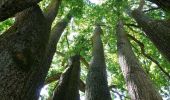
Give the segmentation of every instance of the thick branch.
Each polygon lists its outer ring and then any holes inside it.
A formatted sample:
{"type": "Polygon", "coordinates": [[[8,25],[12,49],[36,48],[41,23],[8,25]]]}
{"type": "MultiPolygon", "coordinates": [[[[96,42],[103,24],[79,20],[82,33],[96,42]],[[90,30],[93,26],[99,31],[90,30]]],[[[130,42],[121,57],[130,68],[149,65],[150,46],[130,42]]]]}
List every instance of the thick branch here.
{"type": "Polygon", "coordinates": [[[59,8],[60,5],[62,0],[52,0],[51,2],[45,10],[44,13],[45,16],[49,22],[50,23],[52,23],[56,16],[58,12],[59,8]]]}
{"type": "MultiPolygon", "coordinates": [[[[51,34],[47,48],[46,55],[43,60],[44,60],[44,64],[42,65],[44,69],[45,72],[43,72],[47,74],[51,64],[53,58],[53,54],[54,55],[56,50],[56,46],[61,36],[61,35],[66,27],[68,23],[71,18],[71,17],[68,16],[62,20],[55,25],[51,32],[51,34]]],[[[45,77],[47,76],[42,76],[45,77]]]]}
{"type": "Polygon", "coordinates": [[[143,8],[145,4],[145,0],[140,0],[139,7],[137,9],[141,11],[142,11],[143,8]]]}
{"type": "Polygon", "coordinates": [[[60,77],[62,73],[57,73],[57,74],[47,78],[45,81],[44,85],[46,85],[58,80],[60,77]]]}
{"type": "Polygon", "coordinates": [[[0,0],[0,21],[6,20],[8,18],[13,16],[17,13],[25,9],[37,4],[37,3],[41,1],[42,0],[0,0]]]}
{"type": "Polygon", "coordinates": [[[141,51],[142,54],[156,64],[161,71],[170,79],[170,77],[169,73],[165,71],[161,65],[160,65],[158,61],[153,58],[148,54],[146,53],[144,48],[145,48],[144,44],[131,35],[129,34],[128,33],[128,37],[135,41],[140,47],[141,51]]]}

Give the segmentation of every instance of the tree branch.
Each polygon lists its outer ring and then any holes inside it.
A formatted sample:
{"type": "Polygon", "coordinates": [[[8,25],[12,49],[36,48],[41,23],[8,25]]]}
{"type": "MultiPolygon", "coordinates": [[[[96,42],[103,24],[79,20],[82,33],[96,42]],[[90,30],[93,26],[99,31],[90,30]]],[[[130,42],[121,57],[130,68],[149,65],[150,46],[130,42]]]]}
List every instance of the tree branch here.
{"type": "MultiPolygon", "coordinates": [[[[47,78],[46,79],[44,85],[47,85],[60,79],[60,77],[62,74],[63,73],[58,73],[56,74],[51,76],[47,78]]],[[[80,78],[79,82],[80,80],[79,85],[79,90],[83,92],[85,92],[85,84],[80,78]]]]}
{"type": "Polygon", "coordinates": [[[124,95],[123,95],[116,91],[112,89],[111,91],[114,93],[117,93],[115,94],[119,95],[120,99],[123,100],[124,100],[123,97],[129,99],[130,99],[130,98],[124,95]]]}
{"type": "MultiPolygon", "coordinates": [[[[68,16],[65,17],[67,18],[65,18],[56,24],[53,28],[51,32],[51,34],[48,45],[47,44],[47,49],[46,54],[43,60],[44,61],[43,68],[45,68],[43,73],[47,73],[45,75],[47,75],[49,69],[54,55],[56,50],[56,46],[61,36],[61,35],[68,24],[68,23],[71,18],[69,14],[68,16]]],[[[42,76],[44,77],[46,76],[42,76]]]]}
{"type": "Polygon", "coordinates": [[[161,71],[170,79],[170,77],[169,73],[165,71],[161,65],[160,65],[158,61],[153,58],[148,54],[146,54],[145,49],[143,48],[145,48],[144,44],[131,35],[129,34],[127,34],[129,38],[130,38],[134,41],[140,46],[141,52],[145,57],[149,59],[156,64],[161,71]]]}
{"type": "Polygon", "coordinates": [[[14,16],[15,14],[25,9],[35,5],[42,0],[0,0],[0,21],[3,21],[10,17],[14,16]]]}
{"type": "Polygon", "coordinates": [[[131,27],[140,28],[138,25],[134,24],[125,23],[127,24],[123,24],[126,25],[128,27],[133,26],[131,27]]]}
{"type": "Polygon", "coordinates": [[[145,13],[151,11],[160,9],[160,7],[156,7],[158,8],[153,8],[146,10],[142,11],[145,13]]]}
{"type": "Polygon", "coordinates": [[[142,11],[143,8],[145,4],[145,0],[140,0],[139,7],[137,9],[141,11],[142,11]]]}
{"type": "Polygon", "coordinates": [[[46,78],[44,85],[46,85],[58,80],[60,77],[62,73],[57,73],[57,74],[50,77],[46,78]]]}
{"type": "Polygon", "coordinates": [[[44,15],[50,24],[52,23],[56,16],[58,12],[59,8],[60,5],[62,0],[52,0],[51,2],[47,7],[44,12],[44,15]]]}

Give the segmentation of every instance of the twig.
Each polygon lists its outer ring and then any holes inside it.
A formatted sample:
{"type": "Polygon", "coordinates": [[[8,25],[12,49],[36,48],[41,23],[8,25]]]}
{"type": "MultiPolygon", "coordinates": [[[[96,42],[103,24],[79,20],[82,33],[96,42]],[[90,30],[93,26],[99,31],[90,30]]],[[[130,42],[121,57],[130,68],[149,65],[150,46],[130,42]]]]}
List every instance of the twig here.
{"type": "Polygon", "coordinates": [[[160,9],[158,6],[157,8],[153,8],[146,10],[142,11],[145,13],[151,11],[160,9]]]}
{"type": "Polygon", "coordinates": [[[170,79],[170,77],[169,73],[165,71],[161,65],[160,65],[158,61],[153,58],[148,54],[146,53],[144,48],[145,48],[144,44],[131,35],[129,34],[127,34],[129,38],[130,38],[136,42],[140,47],[141,51],[142,54],[156,64],[161,71],[170,79]]]}
{"type": "Polygon", "coordinates": [[[120,99],[123,100],[123,97],[129,99],[130,99],[130,98],[124,95],[123,95],[116,91],[112,89],[111,91],[114,93],[117,93],[115,94],[119,95],[120,99]]]}

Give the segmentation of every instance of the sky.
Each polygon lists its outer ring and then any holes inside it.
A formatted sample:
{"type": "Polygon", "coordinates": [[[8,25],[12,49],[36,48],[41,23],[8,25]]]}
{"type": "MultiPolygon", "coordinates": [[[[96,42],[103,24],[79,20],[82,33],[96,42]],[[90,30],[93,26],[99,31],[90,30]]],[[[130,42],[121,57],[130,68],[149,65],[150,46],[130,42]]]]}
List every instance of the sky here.
{"type": "Polygon", "coordinates": [[[106,0],[89,0],[91,3],[100,4],[106,0]]]}

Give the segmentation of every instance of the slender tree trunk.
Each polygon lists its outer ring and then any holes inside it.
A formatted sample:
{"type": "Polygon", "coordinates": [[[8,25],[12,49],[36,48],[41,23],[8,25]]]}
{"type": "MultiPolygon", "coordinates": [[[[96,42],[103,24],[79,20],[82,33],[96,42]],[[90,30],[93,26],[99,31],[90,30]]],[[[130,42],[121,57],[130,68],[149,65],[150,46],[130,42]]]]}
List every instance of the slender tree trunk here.
{"type": "MultiPolygon", "coordinates": [[[[51,64],[53,57],[55,53],[56,49],[57,46],[56,46],[64,30],[67,26],[72,17],[71,18],[70,12],[68,15],[54,26],[51,32],[51,33],[48,46],[47,47],[47,51],[45,56],[43,60],[44,63],[43,64],[41,67],[43,68],[42,72],[45,74],[42,74],[40,78],[42,79],[42,82],[45,82],[45,79],[51,64]]],[[[41,87],[45,86],[43,85],[45,84],[41,84],[41,87]]]]}
{"type": "Polygon", "coordinates": [[[39,2],[42,0],[0,0],[0,21],[2,21],[8,18],[13,16],[17,13],[24,10],[25,9],[30,7],[34,5],[34,6],[39,2]]]}
{"type": "Polygon", "coordinates": [[[86,96],[86,100],[111,100],[111,98],[108,86],[107,79],[106,67],[104,55],[103,47],[101,39],[100,34],[102,34],[102,28],[101,30],[100,26],[96,26],[96,28],[94,32],[93,39],[93,58],[89,68],[89,71],[87,76],[86,85],[86,90],[85,92],[86,96]]]}
{"type": "MultiPolygon", "coordinates": [[[[50,34],[52,19],[50,24],[48,21],[50,21],[44,16],[46,12],[45,12],[43,13],[37,4],[36,6],[27,9],[19,13],[16,17],[16,21],[13,26],[2,35],[0,37],[0,96],[1,100],[37,100],[39,96],[39,93],[44,83],[44,82],[49,66],[44,66],[46,62],[44,60],[46,56],[47,55],[47,50],[49,46],[47,46],[49,41],[49,32],[50,34]]],[[[52,18],[54,19],[57,14],[57,11],[50,15],[53,17],[48,17],[48,18],[52,18]]],[[[53,8],[48,10],[47,12],[49,12],[54,9],[53,8]]]]}
{"type": "Polygon", "coordinates": [[[122,22],[120,21],[117,26],[117,40],[118,40],[117,44],[119,60],[119,63],[121,67],[121,69],[123,73],[130,96],[132,100],[162,100],[161,96],[159,94],[156,90],[148,76],[146,74],[141,67],[141,66],[138,60],[132,50],[131,45],[124,30],[122,22]]]}
{"type": "Polygon", "coordinates": [[[71,57],[69,66],[68,67],[65,72],[64,72],[60,78],[59,84],[57,88],[54,93],[53,100],[80,100],[79,92],[79,88],[80,72],[80,56],[78,55],[74,55],[76,56],[71,57]]]}
{"type": "Polygon", "coordinates": [[[170,22],[168,21],[163,21],[153,20],[145,15],[139,10],[134,10],[132,13],[133,16],[136,21],[139,25],[144,31],[146,35],[154,44],[163,55],[170,61],[170,45],[169,47],[170,41],[170,22]]]}

